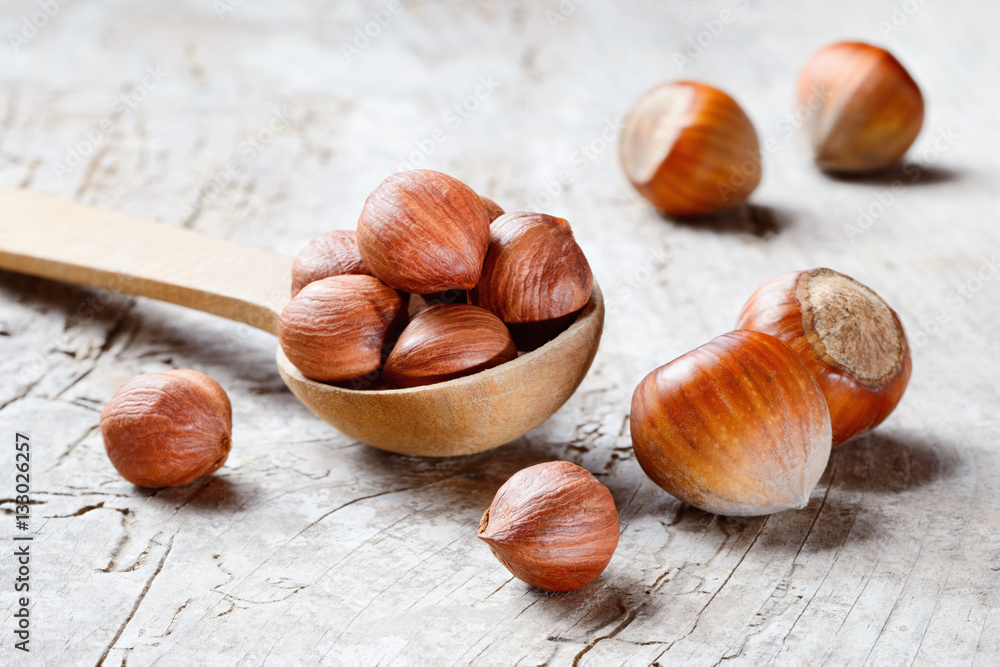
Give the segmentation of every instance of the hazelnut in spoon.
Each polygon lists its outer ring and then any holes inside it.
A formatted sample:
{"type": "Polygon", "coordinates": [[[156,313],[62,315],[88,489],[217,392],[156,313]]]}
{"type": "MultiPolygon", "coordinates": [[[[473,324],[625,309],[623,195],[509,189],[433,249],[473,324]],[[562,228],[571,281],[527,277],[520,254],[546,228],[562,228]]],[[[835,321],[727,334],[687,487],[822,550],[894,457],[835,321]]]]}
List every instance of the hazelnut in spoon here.
{"type": "MultiPolygon", "coordinates": [[[[276,334],[280,315],[290,298],[293,258],[101,209],[13,189],[0,189],[0,269],[162,300],[222,316],[276,334]]],[[[567,330],[535,351],[476,374],[426,386],[387,390],[353,390],[307,379],[278,348],[277,369],[290,389],[312,412],[352,438],[382,449],[410,455],[449,456],[484,451],[516,439],[550,417],[573,393],[588,370],[596,352],[602,330],[604,309],[600,291],[595,283],[590,300],[567,330]]]]}

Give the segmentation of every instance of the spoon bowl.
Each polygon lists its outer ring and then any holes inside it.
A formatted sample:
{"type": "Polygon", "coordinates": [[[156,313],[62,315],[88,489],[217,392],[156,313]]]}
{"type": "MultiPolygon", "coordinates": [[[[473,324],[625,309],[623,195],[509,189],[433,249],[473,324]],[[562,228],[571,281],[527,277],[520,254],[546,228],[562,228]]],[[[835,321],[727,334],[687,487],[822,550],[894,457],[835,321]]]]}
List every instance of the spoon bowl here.
{"type": "MultiPolygon", "coordinates": [[[[279,315],[290,297],[292,259],[278,254],[72,202],[63,201],[15,189],[0,189],[0,269],[158,299],[208,312],[276,334],[279,315]]],[[[305,378],[278,347],[276,358],[279,374],[295,396],[312,412],[352,438],[384,450],[417,456],[451,456],[480,452],[514,440],[546,420],[568,400],[585,376],[597,350],[603,326],[604,308],[601,291],[595,283],[590,300],[568,328],[548,343],[507,363],[473,375],[431,385],[405,389],[357,390],[328,385],[305,378]]]]}

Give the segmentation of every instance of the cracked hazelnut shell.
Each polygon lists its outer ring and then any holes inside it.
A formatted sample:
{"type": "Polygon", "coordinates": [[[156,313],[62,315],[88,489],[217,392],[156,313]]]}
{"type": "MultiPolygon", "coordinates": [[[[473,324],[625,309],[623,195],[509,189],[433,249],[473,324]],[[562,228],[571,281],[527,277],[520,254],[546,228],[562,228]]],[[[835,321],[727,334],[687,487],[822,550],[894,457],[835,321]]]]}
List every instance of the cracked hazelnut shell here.
{"type": "Polygon", "coordinates": [[[871,431],[888,417],[902,398],[912,371],[910,348],[898,316],[874,291],[846,275],[824,268],[781,274],[761,286],[745,304],[739,316],[737,326],[774,335],[790,346],[816,378],[825,396],[831,416],[833,444],[838,445],[871,431]]]}
{"type": "Polygon", "coordinates": [[[439,172],[428,170],[414,170],[390,175],[367,197],[357,228],[360,254],[370,271],[389,286],[409,293],[428,294],[455,289],[468,290],[475,286],[479,279],[488,243],[490,220],[486,206],[478,195],[461,181],[439,172]]]}
{"type": "Polygon", "coordinates": [[[480,522],[478,537],[487,543],[495,557],[516,577],[533,586],[549,591],[569,591],[578,589],[597,579],[609,563],[618,544],[620,533],[618,514],[610,491],[585,469],[564,460],[530,466],[513,475],[499,490],[480,522]]]}
{"type": "Polygon", "coordinates": [[[630,420],[633,449],[642,468],[651,479],[674,496],[705,511],[732,516],[756,516],[805,506],[827,463],[831,449],[830,416],[821,389],[807,367],[789,347],[773,336],[753,331],[735,331],[723,335],[651,372],[639,383],[633,395],[630,420]]]}
{"type": "Polygon", "coordinates": [[[285,307],[279,319],[278,332],[279,343],[288,360],[308,378],[320,382],[342,382],[375,373],[381,366],[384,350],[406,315],[405,303],[398,292],[374,277],[365,275],[339,275],[310,283],[300,290],[285,307]]]}
{"type": "Polygon", "coordinates": [[[924,103],[920,89],[905,68],[886,50],[869,44],[857,42],[842,42],[823,48],[812,55],[806,63],[799,77],[796,98],[799,108],[812,110],[804,127],[817,165],[824,170],[849,173],[864,173],[884,168],[898,161],[918,136],[923,123],[924,103]]]}
{"type": "Polygon", "coordinates": [[[126,382],[103,408],[100,417],[100,426],[107,455],[120,475],[135,485],[149,487],[183,486],[214,472],[224,464],[231,448],[232,410],[228,395],[214,379],[194,370],[172,370],[167,372],[142,374],[126,382]]]}
{"type": "Polygon", "coordinates": [[[626,177],[641,195],[666,214],[683,218],[706,216],[734,206],[746,200],[759,183],[761,176],[761,160],[758,137],[752,122],[737,102],[725,92],[704,83],[682,81],[658,85],[639,98],[627,115],[620,141],[620,158],[626,177]]]}
{"type": "Polygon", "coordinates": [[[336,230],[322,234],[311,241],[295,258],[292,268],[292,297],[306,285],[321,279],[338,275],[372,275],[365,265],[358,250],[357,233],[352,230],[336,230]]]}
{"type": "Polygon", "coordinates": [[[499,365],[517,357],[516,347],[504,323],[488,310],[467,304],[442,304],[429,307],[415,315],[403,331],[386,361],[383,377],[390,385],[401,388],[427,385],[473,374],[499,365]]]}

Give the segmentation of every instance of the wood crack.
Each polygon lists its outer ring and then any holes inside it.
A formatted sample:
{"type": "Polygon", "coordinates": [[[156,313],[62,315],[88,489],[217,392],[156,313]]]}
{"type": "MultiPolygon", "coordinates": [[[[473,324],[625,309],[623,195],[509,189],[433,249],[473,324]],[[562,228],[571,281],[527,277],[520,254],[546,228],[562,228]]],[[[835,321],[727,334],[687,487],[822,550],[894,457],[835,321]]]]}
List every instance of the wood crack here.
{"type": "Polygon", "coordinates": [[[121,637],[128,625],[134,617],[157,577],[163,569],[165,562],[173,547],[174,537],[171,537],[170,541],[154,572],[147,581],[139,595],[129,614],[119,628],[115,635],[102,654],[97,662],[97,667],[102,667],[110,652],[121,637]]]}

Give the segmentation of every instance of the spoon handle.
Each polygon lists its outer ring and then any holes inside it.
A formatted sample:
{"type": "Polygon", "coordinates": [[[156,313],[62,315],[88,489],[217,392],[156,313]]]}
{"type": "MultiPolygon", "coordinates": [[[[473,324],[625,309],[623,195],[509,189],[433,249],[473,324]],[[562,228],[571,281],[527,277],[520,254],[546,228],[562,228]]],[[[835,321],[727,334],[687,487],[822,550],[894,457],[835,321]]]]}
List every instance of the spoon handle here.
{"type": "Polygon", "coordinates": [[[0,188],[0,268],[55,280],[157,299],[204,311],[275,333],[279,314],[289,299],[292,259],[275,253],[210,237],[189,230],[146,221],[107,210],[15,189],[0,188]]]}

